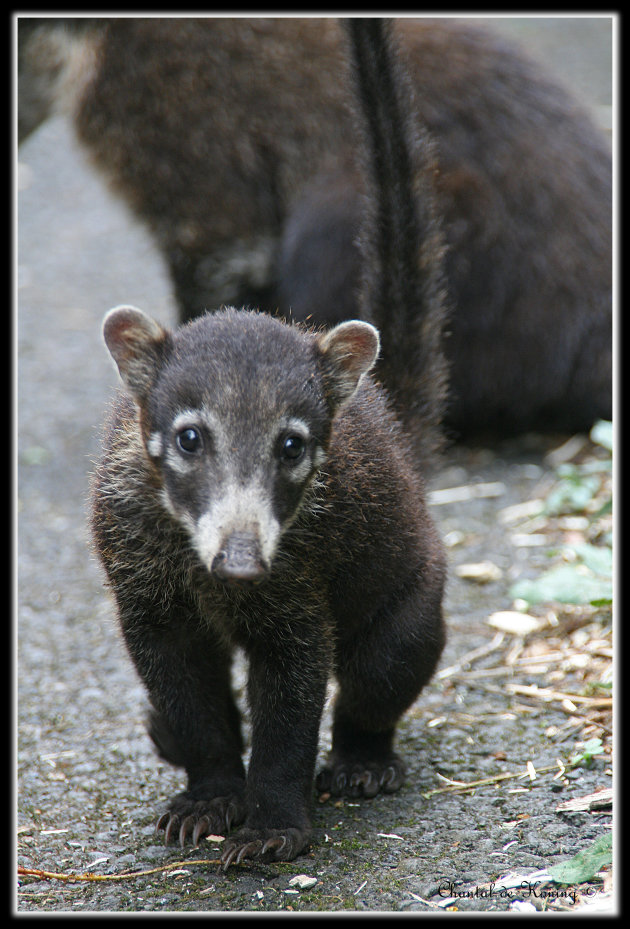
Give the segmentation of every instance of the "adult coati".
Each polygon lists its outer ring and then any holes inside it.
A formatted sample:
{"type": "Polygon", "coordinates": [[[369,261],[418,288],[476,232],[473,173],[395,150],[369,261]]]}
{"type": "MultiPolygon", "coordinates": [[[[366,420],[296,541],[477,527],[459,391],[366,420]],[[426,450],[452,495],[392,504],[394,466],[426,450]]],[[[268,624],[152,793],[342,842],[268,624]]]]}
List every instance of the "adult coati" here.
{"type": "MultiPolygon", "coordinates": [[[[230,309],[205,315],[170,333],[137,309],[119,306],[106,315],[103,335],[128,391],[114,403],[92,487],[92,527],[96,547],[117,602],[122,632],[153,704],[149,731],[163,757],[187,770],[188,785],[158,820],[169,841],[239,829],[227,838],[222,855],[224,868],[245,858],[292,859],[307,846],[310,834],[309,812],[320,721],[329,673],[338,679],[330,758],[316,780],[319,791],[367,797],[399,788],[405,769],[393,746],[396,722],[431,676],[443,647],[442,598],[446,564],[405,434],[370,371],[380,350],[377,330],[369,323],[350,320],[322,333],[251,311],[230,309]],[[252,719],[251,758],[245,775],[239,720],[230,685],[231,651],[242,645],[249,661],[248,693],[252,719]]],[[[431,194],[434,167],[430,144],[411,146],[404,84],[380,20],[353,20],[350,27],[367,143],[367,172],[375,189],[362,236],[367,267],[362,299],[373,319],[388,313],[402,327],[422,326],[429,350],[416,389],[423,402],[413,408],[424,436],[436,435],[445,395],[444,361],[438,338],[445,318],[440,236],[431,194]],[[420,182],[425,189],[417,212],[410,189],[420,182]],[[424,255],[424,273],[419,275],[418,250],[424,255]]],[[[399,389],[407,390],[406,371],[399,389]]]]}
{"type": "MultiPolygon", "coordinates": [[[[193,19],[125,18],[118,20],[20,20],[20,103],[21,132],[28,132],[57,97],[70,111],[81,140],[134,210],[149,223],[170,267],[182,320],[223,304],[248,305],[329,324],[359,315],[356,293],[360,262],[355,243],[365,182],[355,163],[355,140],[345,76],[347,65],[338,22],[328,19],[193,19]]],[[[446,419],[452,430],[465,436],[485,431],[500,435],[527,430],[578,430],[611,413],[611,159],[608,143],[572,98],[507,41],[477,27],[451,20],[397,19],[396,29],[414,88],[413,110],[436,140],[439,169],[435,184],[448,247],[444,265],[453,306],[446,348],[451,370],[451,396],[446,419]]]]}

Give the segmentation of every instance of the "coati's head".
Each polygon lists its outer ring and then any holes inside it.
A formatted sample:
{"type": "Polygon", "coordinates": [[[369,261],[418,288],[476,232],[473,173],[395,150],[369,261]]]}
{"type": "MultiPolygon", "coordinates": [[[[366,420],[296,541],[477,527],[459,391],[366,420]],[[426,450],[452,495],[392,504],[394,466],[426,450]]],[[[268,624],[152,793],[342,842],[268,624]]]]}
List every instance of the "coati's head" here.
{"type": "Polygon", "coordinates": [[[374,365],[380,346],[376,328],[360,321],[345,322],[326,333],[314,334],[258,313],[228,310],[202,317],[171,333],[135,307],[116,307],[104,317],[103,337],[125,384],[139,408],[142,435],[146,451],[160,477],[163,504],[188,533],[195,551],[208,570],[222,580],[260,581],[269,573],[282,533],[295,519],[306,490],[326,458],[333,419],[356,391],[365,373],[374,365]]]}

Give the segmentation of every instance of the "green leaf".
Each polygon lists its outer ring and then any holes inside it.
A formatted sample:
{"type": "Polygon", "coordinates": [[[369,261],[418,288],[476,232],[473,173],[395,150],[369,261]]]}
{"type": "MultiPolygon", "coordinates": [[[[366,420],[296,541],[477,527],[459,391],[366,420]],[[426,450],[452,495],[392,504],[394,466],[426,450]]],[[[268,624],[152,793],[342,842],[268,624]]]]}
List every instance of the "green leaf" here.
{"type": "Polygon", "coordinates": [[[608,833],[601,836],[588,848],[578,853],[571,859],[548,868],[548,873],[555,882],[569,885],[583,883],[590,880],[604,867],[612,863],[612,833],[608,833]]]}
{"type": "Polygon", "coordinates": [[[606,605],[612,601],[612,581],[613,557],[611,548],[607,546],[596,546],[588,543],[584,543],[565,549],[572,552],[580,561],[557,565],[533,580],[524,579],[514,584],[509,591],[513,598],[525,601],[529,604],[553,601],[569,603],[589,603],[597,605],[606,605]]]}
{"type": "Polygon", "coordinates": [[[571,548],[587,567],[596,574],[608,576],[612,576],[613,561],[612,549],[606,546],[596,546],[585,542],[584,544],[571,546],[571,548]]]}
{"type": "Polygon", "coordinates": [[[610,578],[597,576],[585,572],[584,566],[576,564],[563,564],[549,570],[534,580],[523,579],[510,587],[510,596],[514,599],[521,599],[531,604],[556,601],[567,603],[581,604],[599,600],[612,600],[612,584],[610,578]]]}
{"type": "Polygon", "coordinates": [[[581,750],[570,758],[569,762],[572,766],[576,766],[582,762],[585,762],[587,766],[590,766],[593,756],[604,753],[603,743],[600,738],[596,737],[585,742],[581,750]]]}
{"type": "Polygon", "coordinates": [[[559,515],[563,513],[582,512],[590,501],[595,497],[600,487],[600,478],[596,475],[584,475],[577,471],[572,465],[564,469],[558,469],[558,473],[563,475],[550,492],[545,501],[545,512],[549,515],[559,515]]]}

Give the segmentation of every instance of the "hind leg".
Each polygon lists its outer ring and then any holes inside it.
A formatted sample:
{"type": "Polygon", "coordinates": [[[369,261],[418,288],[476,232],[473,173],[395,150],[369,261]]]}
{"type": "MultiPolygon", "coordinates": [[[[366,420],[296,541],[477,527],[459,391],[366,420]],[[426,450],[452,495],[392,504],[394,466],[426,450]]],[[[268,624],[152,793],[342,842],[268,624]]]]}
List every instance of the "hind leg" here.
{"type": "Polygon", "coordinates": [[[381,610],[352,640],[340,645],[337,658],[339,690],[334,709],[331,751],[326,764],[317,776],[316,787],[320,793],[329,792],[334,795],[373,797],[378,791],[393,792],[401,786],[405,773],[404,764],[393,748],[396,723],[431,677],[443,648],[445,636],[441,612],[441,590],[428,598],[425,591],[414,590],[394,605],[381,610]]]}

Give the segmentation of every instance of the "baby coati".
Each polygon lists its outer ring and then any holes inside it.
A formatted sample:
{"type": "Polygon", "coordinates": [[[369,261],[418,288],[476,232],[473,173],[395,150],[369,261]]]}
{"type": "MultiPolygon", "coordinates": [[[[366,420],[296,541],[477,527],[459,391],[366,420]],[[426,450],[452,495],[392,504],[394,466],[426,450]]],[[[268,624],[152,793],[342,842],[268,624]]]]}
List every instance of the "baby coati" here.
{"type": "MultiPolygon", "coordinates": [[[[152,702],[150,733],[163,757],[186,770],[189,784],[158,820],[168,842],[235,830],[223,845],[223,866],[249,858],[292,860],[309,844],[309,815],[320,722],[329,674],[338,679],[330,756],[316,783],[318,791],[355,797],[395,791],[403,782],[404,766],[393,745],[396,722],[432,675],[445,641],[441,607],[446,566],[440,541],[428,512],[408,439],[371,372],[379,352],[379,333],[369,322],[348,321],[319,332],[248,310],[222,309],[169,332],[138,309],[118,306],[105,317],[103,335],[127,390],[114,404],[104,435],[104,449],[92,485],[92,527],[96,547],[116,599],[123,635],[152,702]],[[233,647],[242,646],[249,662],[248,694],[252,725],[251,757],[245,773],[239,717],[229,682],[233,647]]],[[[380,21],[355,20],[351,26],[358,88],[366,123],[366,174],[378,181],[364,224],[361,253],[375,261],[366,271],[362,299],[375,318],[385,310],[412,328],[420,318],[432,348],[415,409],[419,432],[435,433],[444,403],[444,362],[438,339],[445,312],[440,264],[419,276],[416,256],[428,239],[431,260],[440,255],[438,225],[431,209],[432,153],[427,141],[422,178],[426,196],[417,214],[410,191],[421,146],[411,156],[404,106],[406,87],[380,21]],[[391,249],[391,236],[409,236],[409,249],[391,249]]]]}
{"type": "MultiPolygon", "coordinates": [[[[346,58],[339,22],[324,18],[125,18],[88,20],[20,20],[19,119],[23,135],[29,131],[56,101],[70,113],[79,137],[116,188],[151,229],[170,267],[182,320],[223,304],[245,305],[330,324],[364,312],[356,294],[361,264],[355,242],[366,181],[356,163],[356,136],[352,122],[346,58]]],[[[439,168],[436,190],[447,246],[445,272],[453,306],[445,348],[451,366],[451,397],[446,416],[452,430],[465,436],[484,431],[500,435],[527,430],[578,430],[611,413],[611,157],[609,144],[573,99],[509,42],[475,26],[451,20],[402,18],[395,27],[413,85],[413,111],[435,138],[439,168]]],[[[379,321],[382,335],[390,323],[379,321]]]]}

